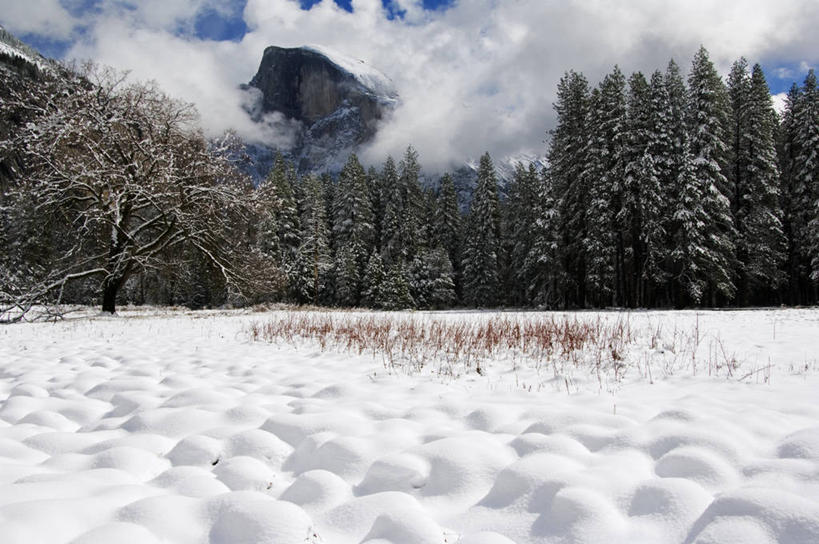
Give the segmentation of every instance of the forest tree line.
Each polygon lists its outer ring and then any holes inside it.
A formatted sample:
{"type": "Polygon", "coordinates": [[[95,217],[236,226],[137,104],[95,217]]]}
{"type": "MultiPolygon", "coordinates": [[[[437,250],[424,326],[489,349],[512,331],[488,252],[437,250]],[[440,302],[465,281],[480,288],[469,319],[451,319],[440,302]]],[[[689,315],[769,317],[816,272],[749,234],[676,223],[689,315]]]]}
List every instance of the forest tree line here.
{"type": "Polygon", "coordinates": [[[2,142],[20,164],[19,173],[3,191],[0,286],[5,301],[101,302],[110,312],[116,302],[176,304],[198,307],[271,301],[384,309],[511,306],[548,308],[732,306],[816,303],[819,274],[819,93],[814,72],[790,91],[782,116],[776,114],[761,67],[738,59],[724,83],[701,47],[685,81],[674,61],[647,77],[639,72],[627,77],[616,67],[593,89],[582,74],[569,70],[558,83],[556,128],[550,132],[547,169],[518,165],[513,179],[501,190],[489,153],[481,157],[469,211],[461,214],[452,177],[445,174],[434,189],[422,184],[420,158],[411,146],[398,162],[388,157],[379,170],[365,168],[353,154],[337,177],[296,174],[292,165],[278,156],[268,177],[254,189],[240,173],[230,139],[207,143],[192,126],[191,111],[156,90],[106,77],[76,77],[70,93],[39,84],[6,100],[4,116],[24,128],[2,142]]]}

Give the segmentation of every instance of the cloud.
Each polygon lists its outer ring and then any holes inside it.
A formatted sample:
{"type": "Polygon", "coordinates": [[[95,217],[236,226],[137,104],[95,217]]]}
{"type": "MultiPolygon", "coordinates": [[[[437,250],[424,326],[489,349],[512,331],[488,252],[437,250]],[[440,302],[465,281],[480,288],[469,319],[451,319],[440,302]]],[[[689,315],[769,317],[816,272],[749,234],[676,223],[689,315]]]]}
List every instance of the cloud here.
{"type": "Polygon", "coordinates": [[[10,0],[2,2],[2,10],[0,14],[0,23],[7,27],[11,31],[21,35],[31,34],[47,36],[55,40],[62,40],[70,38],[78,22],[60,3],[59,0],[30,0],[20,1],[10,0]]]}
{"type": "MultiPolygon", "coordinates": [[[[393,10],[405,11],[404,18],[390,19],[380,0],[352,0],[352,14],[325,0],[304,11],[297,0],[248,0],[242,13],[249,30],[240,42],[201,41],[189,30],[203,10],[236,9],[237,1],[225,8],[216,0],[196,0],[129,2],[117,0],[106,3],[86,22],[88,30],[69,52],[69,56],[89,57],[122,68],[130,68],[138,78],[155,78],[166,91],[196,103],[209,130],[216,131],[232,126],[251,135],[258,128],[248,123],[241,106],[246,98],[237,86],[253,77],[266,45],[294,46],[317,43],[366,61],[391,76],[401,96],[401,105],[379,131],[378,139],[362,156],[371,163],[380,163],[387,154],[399,155],[410,142],[418,149],[423,163],[430,168],[444,168],[489,151],[496,156],[519,153],[544,154],[546,131],[554,125],[553,103],[558,79],[568,68],[583,72],[594,84],[617,63],[625,72],[661,70],[673,56],[684,69],[701,43],[706,46],[723,75],[740,55],[769,66],[814,65],[819,61],[819,4],[814,0],[750,0],[731,2],[712,0],[635,0],[630,2],[563,0],[460,0],[446,10],[426,11],[419,0],[393,0],[393,10]]],[[[282,125],[274,122],[267,132],[282,125]]]]}

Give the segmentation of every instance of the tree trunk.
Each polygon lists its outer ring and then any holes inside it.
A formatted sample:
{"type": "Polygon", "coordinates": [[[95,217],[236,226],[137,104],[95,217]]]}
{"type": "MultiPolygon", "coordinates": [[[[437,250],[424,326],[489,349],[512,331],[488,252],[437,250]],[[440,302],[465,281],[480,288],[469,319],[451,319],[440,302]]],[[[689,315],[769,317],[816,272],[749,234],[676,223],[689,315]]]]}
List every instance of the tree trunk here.
{"type": "Polygon", "coordinates": [[[118,292],[120,283],[116,281],[106,281],[103,286],[102,311],[113,314],[115,313],[116,296],[118,292]]]}
{"type": "Polygon", "coordinates": [[[119,291],[126,281],[130,276],[131,265],[126,265],[124,273],[116,277],[109,277],[104,280],[102,286],[103,295],[102,306],[102,311],[113,314],[115,312],[116,298],[119,291]]]}

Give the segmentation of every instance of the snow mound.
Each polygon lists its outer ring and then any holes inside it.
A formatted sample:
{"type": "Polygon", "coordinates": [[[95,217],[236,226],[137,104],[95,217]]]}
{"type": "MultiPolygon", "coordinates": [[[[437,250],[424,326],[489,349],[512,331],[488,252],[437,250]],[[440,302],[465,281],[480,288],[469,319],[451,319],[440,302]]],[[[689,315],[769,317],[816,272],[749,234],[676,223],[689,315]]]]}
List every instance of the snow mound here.
{"type": "Polygon", "coordinates": [[[137,524],[120,522],[112,522],[93,529],[72,540],[70,544],[96,544],[108,542],[138,542],[142,544],[160,544],[161,541],[147,529],[137,524]]]}
{"type": "Polygon", "coordinates": [[[229,496],[220,499],[219,511],[209,535],[209,544],[290,544],[304,542],[314,542],[317,538],[310,519],[302,509],[292,503],[267,499],[263,496],[259,498],[243,496],[229,496]]]}
{"type": "Polygon", "coordinates": [[[215,467],[213,472],[219,480],[233,491],[248,490],[263,491],[271,488],[276,478],[274,471],[266,464],[252,457],[238,456],[231,458],[215,467]]]}
{"type": "Polygon", "coordinates": [[[379,543],[386,544],[439,544],[443,538],[443,530],[425,515],[417,516],[413,511],[402,515],[389,513],[380,515],[375,521],[369,532],[364,538],[362,544],[368,543],[373,544],[379,543]]]}
{"type": "Polygon", "coordinates": [[[786,437],[779,445],[777,449],[778,457],[783,458],[806,459],[819,459],[819,427],[808,428],[801,430],[786,437]]]}
{"type": "Polygon", "coordinates": [[[195,435],[183,439],[167,454],[167,458],[175,465],[215,465],[219,462],[222,449],[222,445],[220,441],[207,436],[195,435]]]}
{"type": "Polygon", "coordinates": [[[324,510],[348,500],[352,495],[346,482],[337,475],[331,472],[323,470],[312,470],[302,474],[281,494],[280,498],[308,509],[315,509],[324,510]]]}

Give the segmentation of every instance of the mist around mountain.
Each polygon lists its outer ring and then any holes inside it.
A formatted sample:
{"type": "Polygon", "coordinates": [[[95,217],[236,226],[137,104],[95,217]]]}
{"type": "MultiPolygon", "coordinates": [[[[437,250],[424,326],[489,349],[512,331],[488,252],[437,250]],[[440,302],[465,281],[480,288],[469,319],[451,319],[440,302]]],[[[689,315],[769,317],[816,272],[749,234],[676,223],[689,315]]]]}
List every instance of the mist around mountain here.
{"type": "MultiPolygon", "coordinates": [[[[390,78],[364,61],[347,57],[326,47],[312,45],[294,48],[269,47],[265,49],[258,71],[249,83],[241,86],[247,93],[246,110],[254,122],[270,128],[259,133],[276,133],[272,141],[259,140],[247,141],[246,150],[250,160],[246,170],[259,182],[271,171],[277,152],[292,163],[300,174],[314,174],[329,173],[336,177],[351,153],[359,153],[374,141],[382,124],[390,121],[394,109],[400,104],[401,98],[390,78]],[[281,145],[282,134],[286,134],[285,145],[281,145]]],[[[466,211],[477,180],[478,162],[476,158],[460,165],[454,164],[451,169],[462,210],[466,211]]],[[[546,164],[545,157],[518,154],[497,160],[497,172],[503,188],[513,177],[516,166],[534,164],[541,169],[546,164]]],[[[439,178],[444,172],[423,170],[421,174],[423,185],[437,189],[439,178]]]]}

